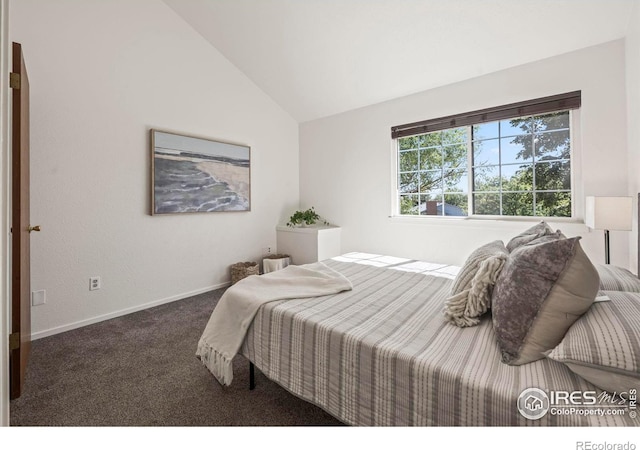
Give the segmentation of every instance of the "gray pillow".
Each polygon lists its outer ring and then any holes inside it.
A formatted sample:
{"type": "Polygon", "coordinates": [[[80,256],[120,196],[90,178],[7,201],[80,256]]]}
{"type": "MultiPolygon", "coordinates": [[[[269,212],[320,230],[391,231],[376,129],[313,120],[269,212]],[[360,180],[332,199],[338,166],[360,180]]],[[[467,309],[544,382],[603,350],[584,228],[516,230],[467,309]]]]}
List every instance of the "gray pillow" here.
{"type": "Polygon", "coordinates": [[[543,221],[526,230],[518,235],[514,237],[507,243],[506,247],[509,252],[513,251],[517,248],[528,243],[532,242],[534,240],[547,235],[551,235],[555,233],[560,233],[560,231],[556,232],[545,222],[543,221]]]}
{"type": "Polygon", "coordinates": [[[544,352],[551,350],[558,345],[571,325],[588,310],[598,293],[599,279],[597,271],[581,247],[579,241],[580,237],[565,239],[555,239],[551,236],[544,236],[525,245],[520,246],[510,254],[494,287],[491,306],[493,323],[502,357],[503,362],[512,365],[519,365],[545,358],[544,352]]]}
{"type": "Polygon", "coordinates": [[[547,353],[547,357],[564,364],[575,373],[596,386],[611,393],[629,392],[630,389],[640,390],[640,293],[606,291],[611,301],[595,303],[588,312],[572,325],[559,345],[547,353]]]}

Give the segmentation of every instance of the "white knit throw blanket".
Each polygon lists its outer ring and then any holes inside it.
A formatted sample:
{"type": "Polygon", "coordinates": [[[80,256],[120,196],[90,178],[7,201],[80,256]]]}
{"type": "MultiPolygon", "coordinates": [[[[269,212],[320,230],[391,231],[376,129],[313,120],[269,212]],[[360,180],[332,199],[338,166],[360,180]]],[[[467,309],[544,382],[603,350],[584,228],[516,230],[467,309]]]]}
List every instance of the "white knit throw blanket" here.
{"type": "Polygon", "coordinates": [[[268,302],[279,300],[314,297],[333,294],[352,289],[352,284],[346,277],[322,263],[318,262],[301,266],[289,266],[283,269],[263,275],[253,275],[243,279],[227,289],[219,301],[213,312],[198,344],[196,355],[222,385],[230,385],[233,378],[232,360],[240,348],[250,325],[259,307],[268,302]]]}
{"type": "Polygon", "coordinates": [[[481,263],[479,268],[472,280],[471,287],[447,299],[445,303],[445,309],[444,314],[447,319],[459,327],[467,327],[477,325],[480,321],[480,317],[490,308],[492,291],[497,279],[501,272],[507,258],[507,254],[499,254],[486,259],[481,263]]]}

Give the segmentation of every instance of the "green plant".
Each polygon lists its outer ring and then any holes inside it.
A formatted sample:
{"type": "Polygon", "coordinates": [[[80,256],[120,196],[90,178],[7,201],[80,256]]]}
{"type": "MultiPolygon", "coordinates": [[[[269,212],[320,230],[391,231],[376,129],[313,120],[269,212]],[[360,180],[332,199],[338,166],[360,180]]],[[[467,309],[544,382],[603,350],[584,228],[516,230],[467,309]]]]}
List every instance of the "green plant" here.
{"type": "Polygon", "coordinates": [[[286,226],[293,227],[298,226],[303,224],[308,225],[312,225],[320,222],[327,226],[330,223],[325,220],[315,211],[314,206],[304,211],[297,210],[290,218],[286,226]]]}

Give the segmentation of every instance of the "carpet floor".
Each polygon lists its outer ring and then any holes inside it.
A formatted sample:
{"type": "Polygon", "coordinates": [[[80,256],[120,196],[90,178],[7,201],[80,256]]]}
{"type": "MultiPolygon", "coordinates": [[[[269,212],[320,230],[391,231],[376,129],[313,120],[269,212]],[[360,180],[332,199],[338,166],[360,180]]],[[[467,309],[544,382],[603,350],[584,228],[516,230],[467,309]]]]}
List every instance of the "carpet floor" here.
{"type": "Polygon", "coordinates": [[[248,390],[249,364],[243,356],[234,358],[234,380],[230,387],[222,387],[195,356],[197,343],[213,310],[224,289],[214,291],[38,340],[33,341],[23,395],[10,403],[10,425],[17,426],[338,426],[343,424],[321,409],[294,396],[256,370],[256,389],[248,390]]]}

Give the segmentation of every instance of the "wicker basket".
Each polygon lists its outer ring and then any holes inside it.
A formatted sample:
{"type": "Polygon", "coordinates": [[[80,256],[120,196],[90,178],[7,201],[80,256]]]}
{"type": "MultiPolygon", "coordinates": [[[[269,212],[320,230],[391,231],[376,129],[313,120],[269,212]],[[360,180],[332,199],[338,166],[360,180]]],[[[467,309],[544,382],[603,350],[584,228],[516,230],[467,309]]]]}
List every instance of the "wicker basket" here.
{"type": "Polygon", "coordinates": [[[242,279],[247,277],[251,275],[259,275],[259,267],[258,263],[254,262],[240,262],[232,265],[231,268],[231,281],[233,285],[242,279]]]}
{"type": "Polygon", "coordinates": [[[274,254],[272,255],[265,256],[265,259],[277,259],[288,258],[291,256],[287,254],[274,254]]]}
{"type": "Polygon", "coordinates": [[[263,260],[263,273],[268,273],[285,268],[290,264],[290,256],[286,254],[276,254],[267,256],[263,260]]]}

